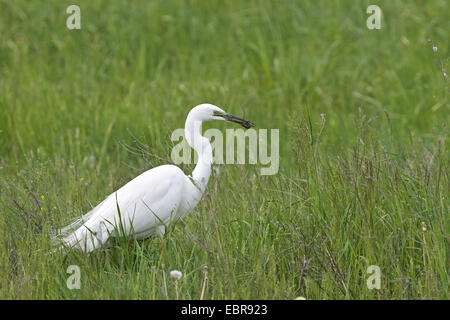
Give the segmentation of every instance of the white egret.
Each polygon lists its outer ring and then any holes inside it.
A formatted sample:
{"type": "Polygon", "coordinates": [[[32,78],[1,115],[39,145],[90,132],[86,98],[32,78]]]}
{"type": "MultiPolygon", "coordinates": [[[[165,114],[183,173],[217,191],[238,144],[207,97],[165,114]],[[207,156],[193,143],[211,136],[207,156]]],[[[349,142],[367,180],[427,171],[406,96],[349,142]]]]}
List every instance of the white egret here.
{"type": "Polygon", "coordinates": [[[89,252],[101,247],[112,237],[125,234],[134,235],[140,239],[153,235],[164,235],[167,224],[184,216],[192,210],[199,202],[205,190],[211,173],[212,157],[212,148],[208,139],[202,136],[201,125],[203,121],[224,120],[237,123],[248,129],[254,125],[247,120],[228,114],[218,107],[210,104],[202,104],[195,107],[189,112],[185,124],[185,137],[189,145],[196,151],[198,158],[196,166],[191,176],[186,176],[181,169],[173,165],[164,165],[153,168],[143,173],[114,192],[89,212],[68,226],[60,230],[59,243],[67,247],[74,248],[89,252]]]}

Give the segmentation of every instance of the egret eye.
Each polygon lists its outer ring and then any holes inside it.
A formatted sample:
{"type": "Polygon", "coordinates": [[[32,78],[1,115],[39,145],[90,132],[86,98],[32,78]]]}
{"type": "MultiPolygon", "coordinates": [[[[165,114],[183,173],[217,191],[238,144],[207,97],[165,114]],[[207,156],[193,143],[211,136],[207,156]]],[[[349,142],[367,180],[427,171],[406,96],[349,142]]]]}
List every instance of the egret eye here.
{"type": "Polygon", "coordinates": [[[213,111],[213,115],[216,116],[222,117],[226,114],[220,111],[215,111],[217,110],[213,111]]]}

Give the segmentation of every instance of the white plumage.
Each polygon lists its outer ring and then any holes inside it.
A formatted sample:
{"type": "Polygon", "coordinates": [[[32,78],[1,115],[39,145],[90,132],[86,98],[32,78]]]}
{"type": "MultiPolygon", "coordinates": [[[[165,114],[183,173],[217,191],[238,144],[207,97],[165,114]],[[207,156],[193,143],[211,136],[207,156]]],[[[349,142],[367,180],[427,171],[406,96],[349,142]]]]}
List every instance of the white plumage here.
{"type": "Polygon", "coordinates": [[[190,146],[197,152],[198,158],[197,164],[191,176],[186,176],[181,169],[173,165],[164,165],[148,170],[126,184],[108,197],[89,212],[68,226],[60,230],[60,235],[55,239],[65,247],[76,248],[88,252],[92,251],[103,246],[111,236],[127,234],[134,235],[138,238],[143,238],[153,235],[163,235],[166,227],[169,223],[186,215],[197,205],[201,198],[210,177],[212,161],[212,149],[208,139],[201,135],[201,122],[212,120],[225,120],[238,123],[247,128],[254,126],[251,122],[226,113],[222,109],[210,104],[203,104],[195,107],[189,112],[185,125],[185,137],[190,146]]]}

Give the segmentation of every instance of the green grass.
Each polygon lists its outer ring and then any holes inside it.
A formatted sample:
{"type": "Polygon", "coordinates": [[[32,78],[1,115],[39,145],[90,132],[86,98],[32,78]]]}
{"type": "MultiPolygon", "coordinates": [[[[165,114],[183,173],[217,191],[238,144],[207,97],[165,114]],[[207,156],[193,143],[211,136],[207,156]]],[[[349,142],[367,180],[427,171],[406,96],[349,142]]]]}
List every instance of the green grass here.
{"type": "MultiPolygon", "coordinates": [[[[180,299],[200,298],[206,265],[208,276],[204,299],[293,299],[298,296],[314,299],[449,299],[449,221],[448,80],[442,76],[441,63],[448,73],[448,1],[180,1],[80,1],[82,30],[66,30],[66,9],[72,1],[0,1],[0,274],[0,299],[54,298],[73,299],[175,299],[175,285],[167,275],[173,268],[184,272],[178,286],[180,299]],[[258,165],[221,165],[219,175],[211,178],[204,198],[194,212],[173,226],[165,237],[138,241],[116,241],[111,248],[89,254],[51,252],[50,233],[83,213],[133,177],[154,166],[170,162],[170,132],[183,126],[189,108],[204,102],[211,102],[238,116],[243,114],[260,128],[280,129],[280,172],[275,176],[261,176],[258,165]],[[383,11],[382,30],[366,29],[367,5],[378,4],[383,11]],[[382,274],[380,291],[366,288],[368,266],[379,265],[382,274]],[[68,265],[81,267],[81,290],[69,290],[66,285],[68,265]],[[434,55],[429,39],[439,48],[434,55]]],[[[231,128],[227,123],[211,123],[204,127],[231,128]]],[[[181,167],[188,174],[194,166],[181,167]]]]}

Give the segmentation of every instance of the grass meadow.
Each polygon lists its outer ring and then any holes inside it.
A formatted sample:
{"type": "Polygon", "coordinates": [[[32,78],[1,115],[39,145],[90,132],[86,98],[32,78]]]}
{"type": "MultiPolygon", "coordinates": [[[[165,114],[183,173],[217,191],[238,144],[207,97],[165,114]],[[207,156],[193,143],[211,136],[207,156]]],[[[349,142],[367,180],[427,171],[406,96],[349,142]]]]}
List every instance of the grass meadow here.
{"type": "MultiPolygon", "coordinates": [[[[73,1],[0,1],[0,299],[278,299],[449,299],[449,101],[448,76],[449,36],[448,1],[131,1],[76,1],[81,9],[81,30],[66,29],[67,8],[73,1]],[[261,165],[219,165],[220,172],[211,177],[205,196],[195,210],[172,226],[164,238],[116,240],[111,247],[88,254],[77,252],[53,252],[49,234],[83,214],[133,177],[152,167],[171,162],[171,133],[182,126],[191,107],[204,102],[212,103],[235,115],[244,116],[262,129],[279,129],[280,168],[276,175],[260,175],[261,165]],[[366,26],[368,4],[378,4],[383,12],[381,30],[369,30],[366,26]],[[80,288],[71,290],[67,287],[69,265],[80,266],[80,288]],[[381,268],[381,289],[367,288],[370,265],[381,268]],[[167,274],[174,269],[184,272],[177,286],[167,274]]],[[[238,128],[229,123],[206,123],[206,128],[238,128]]],[[[181,165],[185,173],[190,173],[194,165],[181,165]]]]}

